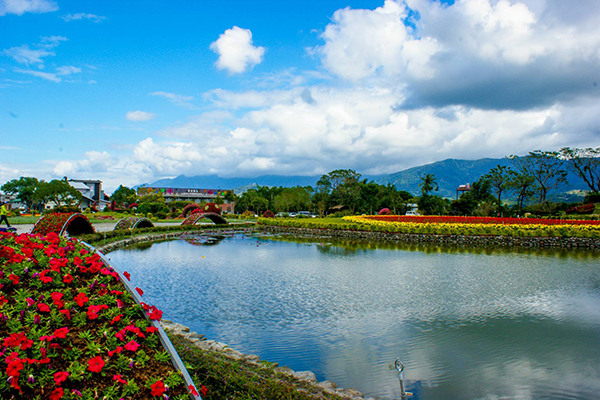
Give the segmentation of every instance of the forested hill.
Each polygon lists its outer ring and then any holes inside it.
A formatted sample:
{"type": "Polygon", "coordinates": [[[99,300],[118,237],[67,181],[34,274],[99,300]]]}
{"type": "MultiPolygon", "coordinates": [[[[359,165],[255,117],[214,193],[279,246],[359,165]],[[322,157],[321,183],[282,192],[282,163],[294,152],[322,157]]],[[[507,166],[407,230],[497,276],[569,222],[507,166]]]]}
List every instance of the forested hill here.
{"type": "Polygon", "coordinates": [[[427,174],[433,174],[436,178],[439,189],[439,191],[432,193],[443,197],[454,198],[458,186],[476,181],[482,176],[498,165],[511,166],[511,161],[505,158],[496,159],[490,158],[485,158],[476,160],[468,160],[448,159],[430,164],[411,168],[406,170],[391,174],[381,176],[374,181],[381,184],[386,184],[391,183],[401,190],[405,190],[415,195],[420,195],[420,189],[421,177],[427,174]]]}
{"type": "MultiPolygon", "coordinates": [[[[420,195],[421,177],[429,173],[435,176],[439,189],[434,194],[449,198],[455,198],[457,186],[476,181],[482,176],[498,165],[512,166],[512,162],[505,158],[484,158],[476,160],[467,160],[449,159],[413,168],[387,175],[371,176],[362,176],[370,181],[385,185],[389,183],[395,185],[398,190],[405,190],[415,195],[420,195]]],[[[253,178],[223,178],[213,175],[187,177],[182,175],[175,178],[163,179],[150,184],[147,186],[164,187],[206,188],[237,189],[245,189],[235,191],[240,192],[256,186],[281,186],[285,187],[302,186],[315,186],[320,176],[292,176],[266,175],[253,178]]],[[[567,178],[569,184],[552,191],[553,197],[558,193],[576,189],[586,190],[587,186],[575,175],[570,172],[567,178]]],[[[555,200],[566,200],[563,195],[555,200]]]]}

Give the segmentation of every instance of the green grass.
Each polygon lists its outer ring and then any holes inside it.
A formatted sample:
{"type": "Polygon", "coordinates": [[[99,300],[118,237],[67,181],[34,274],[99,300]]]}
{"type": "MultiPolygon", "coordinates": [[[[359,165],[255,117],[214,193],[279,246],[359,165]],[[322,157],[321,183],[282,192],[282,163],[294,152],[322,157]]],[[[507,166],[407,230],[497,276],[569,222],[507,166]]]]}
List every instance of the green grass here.
{"type": "Polygon", "coordinates": [[[24,216],[12,217],[8,217],[8,219],[11,225],[30,224],[35,224],[40,217],[39,215],[34,217],[32,216],[24,216]]]}
{"type": "Polygon", "coordinates": [[[342,397],[323,392],[314,386],[302,381],[297,380],[289,375],[276,371],[274,364],[263,362],[256,365],[243,361],[231,359],[220,353],[208,351],[195,347],[185,338],[174,335],[169,335],[170,339],[193,379],[198,389],[206,387],[207,393],[201,397],[205,400],[230,399],[234,400],[251,399],[274,399],[313,400],[322,399],[341,400],[342,397]]]}

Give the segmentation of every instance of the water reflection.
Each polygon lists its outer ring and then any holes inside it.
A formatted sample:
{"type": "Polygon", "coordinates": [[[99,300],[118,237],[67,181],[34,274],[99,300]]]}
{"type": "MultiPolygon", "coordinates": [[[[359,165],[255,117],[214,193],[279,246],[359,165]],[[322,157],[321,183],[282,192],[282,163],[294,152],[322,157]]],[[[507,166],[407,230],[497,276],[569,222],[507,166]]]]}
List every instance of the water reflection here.
{"type": "Polygon", "coordinates": [[[400,356],[406,366],[405,377],[418,398],[429,399],[554,399],[571,398],[594,399],[600,391],[600,301],[598,257],[594,255],[546,251],[520,251],[431,248],[427,251],[417,251],[414,246],[393,246],[353,242],[328,242],[311,239],[294,241],[290,238],[261,235],[228,237],[215,246],[192,246],[183,240],[160,243],[142,251],[120,251],[109,254],[113,262],[131,272],[133,284],[145,288],[145,300],[162,308],[166,318],[182,322],[198,332],[238,349],[299,370],[313,370],[320,380],[329,379],[344,387],[354,387],[370,395],[398,399],[399,389],[396,372],[387,366],[400,356]]]}

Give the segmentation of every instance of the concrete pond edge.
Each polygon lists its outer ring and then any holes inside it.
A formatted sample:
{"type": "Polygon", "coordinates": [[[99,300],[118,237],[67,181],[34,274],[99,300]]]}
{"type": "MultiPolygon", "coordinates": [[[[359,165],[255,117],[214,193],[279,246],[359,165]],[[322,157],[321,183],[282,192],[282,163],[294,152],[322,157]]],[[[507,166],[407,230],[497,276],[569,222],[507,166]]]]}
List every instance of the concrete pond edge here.
{"type": "MultiPolygon", "coordinates": [[[[257,366],[261,366],[261,360],[259,356],[252,354],[245,354],[231,348],[226,344],[212,340],[208,340],[202,335],[192,331],[186,326],[163,318],[160,322],[164,330],[170,334],[182,337],[189,341],[192,345],[205,351],[218,353],[234,361],[240,361],[257,366]]],[[[338,387],[334,382],[328,381],[324,381],[318,382],[315,375],[312,371],[295,371],[286,366],[280,366],[276,363],[271,363],[274,367],[275,372],[284,374],[289,376],[300,382],[311,385],[318,390],[330,394],[334,394],[348,400],[376,400],[372,397],[366,397],[359,391],[353,388],[346,389],[338,387]]]]}

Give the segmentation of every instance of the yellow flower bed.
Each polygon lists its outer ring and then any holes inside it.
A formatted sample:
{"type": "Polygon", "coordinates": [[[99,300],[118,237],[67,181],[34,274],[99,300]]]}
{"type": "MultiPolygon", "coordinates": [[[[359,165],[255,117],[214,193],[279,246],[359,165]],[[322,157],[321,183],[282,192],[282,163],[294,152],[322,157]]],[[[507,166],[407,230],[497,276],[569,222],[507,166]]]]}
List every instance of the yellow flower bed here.
{"type": "Polygon", "coordinates": [[[364,230],[406,233],[429,234],[460,235],[491,235],[524,237],[529,236],[572,237],[577,237],[600,238],[600,225],[579,225],[571,224],[553,225],[531,224],[507,224],[455,223],[431,223],[397,222],[376,220],[365,216],[349,216],[342,218],[350,223],[360,224],[370,228],[364,230]]]}

